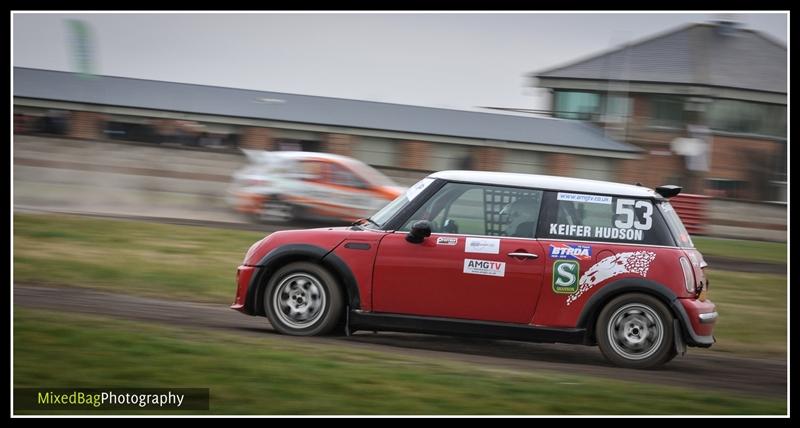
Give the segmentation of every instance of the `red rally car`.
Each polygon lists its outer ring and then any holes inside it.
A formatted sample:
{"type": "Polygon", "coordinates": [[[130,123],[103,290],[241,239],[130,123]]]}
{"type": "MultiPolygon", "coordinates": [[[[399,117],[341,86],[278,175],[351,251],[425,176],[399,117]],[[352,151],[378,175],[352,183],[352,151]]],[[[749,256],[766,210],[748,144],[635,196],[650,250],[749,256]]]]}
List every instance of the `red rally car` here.
{"type": "Polygon", "coordinates": [[[347,334],[358,330],[416,332],[532,341],[599,345],[604,356],[616,365],[634,368],[650,368],[666,363],[688,346],[709,347],[715,342],[712,332],[718,314],[707,296],[708,284],[704,271],[706,264],[667,199],[681,192],[678,186],[663,186],[656,189],[600,181],[535,175],[468,171],[444,171],[429,175],[369,218],[346,227],[274,232],[250,247],[237,273],[237,292],[232,308],[250,315],[266,316],[278,332],[291,335],[320,335],[342,330],[347,334]]]}

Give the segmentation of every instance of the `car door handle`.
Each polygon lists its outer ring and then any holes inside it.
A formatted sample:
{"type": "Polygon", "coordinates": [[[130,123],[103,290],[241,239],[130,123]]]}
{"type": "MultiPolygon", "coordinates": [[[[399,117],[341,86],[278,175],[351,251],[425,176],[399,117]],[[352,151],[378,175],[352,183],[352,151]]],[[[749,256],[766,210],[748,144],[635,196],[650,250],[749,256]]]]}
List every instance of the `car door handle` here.
{"type": "Polygon", "coordinates": [[[511,252],[507,254],[509,257],[513,257],[530,258],[535,259],[539,257],[537,254],[535,254],[524,252],[511,252]]]}

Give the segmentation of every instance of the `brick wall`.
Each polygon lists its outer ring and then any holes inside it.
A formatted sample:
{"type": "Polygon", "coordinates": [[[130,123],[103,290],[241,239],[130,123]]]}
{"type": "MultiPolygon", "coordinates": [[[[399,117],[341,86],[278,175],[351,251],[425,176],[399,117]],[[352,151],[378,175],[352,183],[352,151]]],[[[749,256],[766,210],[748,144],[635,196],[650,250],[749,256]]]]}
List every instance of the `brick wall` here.
{"type": "Polygon", "coordinates": [[[352,156],[353,148],[357,142],[355,136],[344,134],[328,134],[325,143],[325,151],[331,153],[346,156],[352,156]]]}
{"type": "Polygon", "coordinates": [[[617,173],[615,178],[618,182],[630,184],[640,183],[644,186],[653,187],[665,184],[676,184],[683,185],[683,182],[676,182],[676,180],[684,178],[684,166],[683,159],[679,156],[668,154],[666,150],[661,149],[642,154],[642,159],[620,160],[617,163],[617,173]]]}
{"type": "Polygon", "coordinates": [[[782,145],[775,141],[735,137],[713,136],[711,147],[712,155],[710,177],[738,180],[750,180],[750,170],[755,167],[754,163],[762,161],[764,157],[772,158],[779,155],[782,145]]]}
{"type": "Polygon", "coordinates": [[[632,122],[637,124],[641,124],[649,120],[650,114],[650,105],[649,96],[645,94],[632,94],[632,105],[631,118],[632,122]]]}
{"type": "Polygon", "coordinates": [[[686,171],[684,158],[671,152],[671,143],[675,138],[686,137],[686,133],[684,129],[664,130],[656,130],[649,127],[649,104],[645,98],[634,97],[634,119],[628,130],[627,143],[637,146],[644,150],[640,155],[642,159],[619,161],[617,177],[619,181],[625,183],[640,183],[644,186],[651,187],[667,184],[674,184],[684,186],[684,192],[703,193],[702,179],[690,179],[686,171]]]}
{"type": "Polygon", "coordinates": [[[270,128],[256,127],[248,127],[244,129],[240,146],[245,149],[264,150],[272,150],[273,148],[272,134],[270,128]]]}
{"type": "Polygon", "coordinates": [[[94,140],[102,138],[103,118],[101,113],[80,111],[72,111],[69,116],[68,135],[72,138],[94,140]]]}
{"type": "Polygon", "coordinates": [[[502,164],[505,154],[505,150],[493,147],[478,147],[473,149],[472,154],[472,165],[474,169],[484,171],[502,171],[502,164]]]}
{"type": "Polygon", "coordinates": [[[774,159],[780,155],[784,144],[771,140],[722,136],[712,136],[711,151],[711,167],[707,177],[712,178],[742,181],[746,183],[737,194],[739,198],[758,200],[768,198],[771,191],[769,183],[773,176],[774,170],[774,159]]]}
{"type": "Polygon", "coordinates": [[[421,141],[406,141],[401,143],[402,145],[399,166],[405,168],[423,170],[427,170],[429,166],[427,161],[431,151],[430,143],[421,141]]]}
{"type": "Polygon", "coordinates": [[[547,174],[561,176],[571,176],[574,168],[574,160],[572,155],[560,153],[552,153],[547,155],[548,157],[548,170],[547,174]]]}
{"type": "Polygon", "coordinates": [[[616,169],[614,177],[614,180],[618,182],[632,184],[637,182],[641,182],[639,169],[641,161],[634,159],[624,159],[616,161],[616,169]]]}

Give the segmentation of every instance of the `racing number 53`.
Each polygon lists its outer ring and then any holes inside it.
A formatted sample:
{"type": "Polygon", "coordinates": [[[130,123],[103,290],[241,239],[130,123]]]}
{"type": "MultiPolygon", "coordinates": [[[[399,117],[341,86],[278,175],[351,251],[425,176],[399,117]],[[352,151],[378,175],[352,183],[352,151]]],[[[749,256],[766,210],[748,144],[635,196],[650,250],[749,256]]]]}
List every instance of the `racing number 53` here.
{"type": "Polygon", "coordinates": [[[624,221],[618,218],[614,223],[615,227],[623,229],[629,229],[632,225],[635,229],[644,230],[649,230],[652,226],[652,222],[653,206],[651,202],[643,200],[623,199],[617,199],[616,212],[617,216],[625,216],[624,221]],[[635,213],[635,209],[645,208],[641,217],[644,223],[640,223],[636,218],[635,213]]]}

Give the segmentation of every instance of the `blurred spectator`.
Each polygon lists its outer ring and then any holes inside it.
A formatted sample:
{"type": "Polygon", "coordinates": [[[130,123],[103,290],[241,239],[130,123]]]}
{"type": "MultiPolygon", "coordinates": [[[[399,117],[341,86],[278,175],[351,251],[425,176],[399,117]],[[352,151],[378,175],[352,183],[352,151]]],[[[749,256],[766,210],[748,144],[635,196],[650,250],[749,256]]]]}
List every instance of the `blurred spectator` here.
{"type": "Polygon", "coordinates": [[[14,114],[14,134],[26,134],[34,132],[33,126],[34,120],[35,122],[35,117],[24,114],[14,114]]]}
{"type": "Polygon", "coordinates": [[[296,140],[286,139],[276,139],[278,150],[283,151],[302,151],[302,147],[300,142],[296,140]]]}
{"type": "Polygon", "coordinates": [[[222,143],[222,139],[219,134],[210,134],[207,132],[203,132],[201,137],[199,140],[199,144],[201,147],[218,148],[224,147],[222,143]]]}
{"type": "Polygon", "coordinates": [[[68,125],[68,121],[67,112],[62,110],[55,110],[51,109],[43,116],[39,118],[34,125],[36,132],[55,135],[64,135],[67,133],[68,125]]]}
{"type": "Polygon", "coordinates": [[[470,153],[463,157],[459,160],[457,165],[458,169],[465,170],[473,170],[475,166],[475,161],[474,163],[473,155],[470,153]]]}

